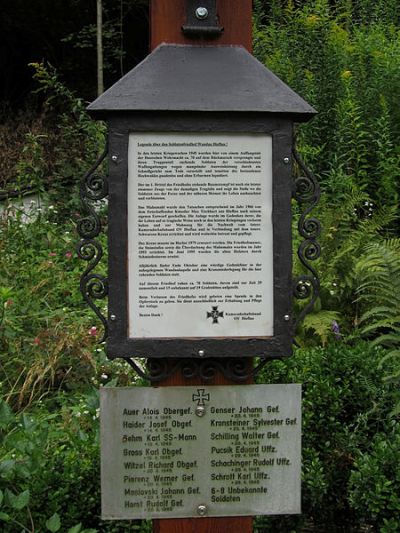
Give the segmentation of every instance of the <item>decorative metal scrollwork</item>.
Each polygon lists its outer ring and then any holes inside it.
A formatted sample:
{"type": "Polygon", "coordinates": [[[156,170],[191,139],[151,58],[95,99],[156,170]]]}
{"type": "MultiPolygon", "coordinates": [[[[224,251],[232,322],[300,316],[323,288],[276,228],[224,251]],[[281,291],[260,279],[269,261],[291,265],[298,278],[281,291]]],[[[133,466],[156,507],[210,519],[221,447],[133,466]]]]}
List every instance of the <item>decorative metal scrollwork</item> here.
{"type": "Polygon", "coordinates": [[[310,274],[300,275],[294,279],[294,296],[298,299],[304,300],[310,298],[309,301],[299,314],[294,323],[294,331],[298,325],[311,310],[319,294],[320,286],[318,275],[315,269],[309,262],[318,259],[321,253],[321,248],[317,240],[321,232],[321,225],[318,219],[309,215],[313,208],[318,204],[320,197],[320,189],[318,181],[311,171],[304,164],[296,150],[293,148],[293,156],[301,175],[294,178],[294,189],[293,196],[299,204],[306,204],[307,206],[300,216],[298,223],[298,230],[300,235],[304,239],[299,246],[297,253],[301,263],[310,274]]]}
{"type": "Polygon", "coordinates": [[[80,289],[84,299],[101,321],[104,327],[104,331],[102,337],[99,342],[103,342],[107,336],[107,320],[93,300],[104,299],[108,293],[108,282],[107,277],[93,272],[103,257],[103,249],[100,243],[96,239],[99,235],[102,229],[101,219],[91,203],[104,199],[108,194],[108,185],[107,178],[97,171],[105,159],[108,152],[108,146],[95,163],[83,177],[80,189],[80,197],[81,203],[85,216],[77,221],[77,230],[81,239],[77,245],[76,249],[79,258],[87,262],[87,266],[80,279],[80,289]]]}
{"type": "Polygon", "coordinates": [[[217,359],[213,358],[207,359],[174,359],[174,360],[162,358],[158,359],[153,358],[147,360],[147,372],[137,363],[132,358],[126,360],[139,376],[151,382],[156,383],[166,380],[180,370],[181,374],[185,379],[198,378],[206,382],[212,380],[218,375],[222,375],[227,379],[231,381],[244,382],[255,376],[271,359],[260,359],[257,364],[253,367],[250,360],[245,358],[239,358],[217,359]]]}

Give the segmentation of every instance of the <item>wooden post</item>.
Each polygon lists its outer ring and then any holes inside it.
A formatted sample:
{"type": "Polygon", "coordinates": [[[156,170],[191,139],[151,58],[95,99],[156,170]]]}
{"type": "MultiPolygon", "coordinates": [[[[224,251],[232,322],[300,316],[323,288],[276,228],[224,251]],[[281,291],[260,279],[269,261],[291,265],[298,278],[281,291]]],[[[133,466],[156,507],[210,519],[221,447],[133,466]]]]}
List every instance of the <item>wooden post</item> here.
{"type": "Polygon", "coordinates": [[[153,532],[156,533],[251,533],[253,529],[252,526],[252,517],[225,517],[221,518],[210,518],[186,519],[153,520],[153,532]]]}
{"type": "Polygon", "coordinates": [[[97,5],[97,93],[99,97],[104,91],[103,68],[103,35],[102,6],[102,0],[97,0],[96,7],[97,5]]]}
{"type": "MultiPolygon", "coordinates": [[[[223,33],[219,36],[210,40],[188,38],[183,33],[181,28],[186,22],[186,0],[151,0],[150,9],[151,28],[150,47],[151,51],[162,43],[201,45],[240,45],[244,47],[250,52],[252,51],[252,0],[217,0],[217,11],[219,23],[224,29],[223,33]]],[[[225,517],[211,518],[201,517],[186,519],[163,519],[153,520],[153,533],[251,533],[253,529],[253,517],[225,517]]],[[[226,385],[235,386],[239,383],[230,381],[220,374],[215,376],[213,380],[205,382],[200,379],[184,379],[179,369],[175,374],[162,382],[157,386],[208,385],[226,385]]],[[[249,360],[249,369],[253,363],[253,360],[249,360]]],[[[246,383],[252,383],[251,379],[246,383]]]]}
{"type": "Polygon", "coordinates": [[[252,50],[252,0],[217,0],[217,12],[220,24],[225,29],[220,36],[211,40],[203,40],[189,38],[184,35],[181,28],[186,22],[186,0],[151,0],[150,15],[150,47],[151,51],[162,43],[190,44],[233,45],[240,45],[246,48],[250,53],[252,50]]]}
{"type": "MultiPolygon", "coordinates": [[[[251,533],[253,530],[253,521],[252,517],[230,517],[204,518],[180,519],[165,519],[153,520],[153,533],[251,533]]],[[[179,370],[170,377],[159,384],[159,386],[206,385],[228,385],[232,386],[237,385],[239,383],[230,381],[220,374],[217,374],[213,380],[204,381],[195,378],[189,379],[184,379],[179,370]]],[[[249,358],[249,369],[254,362],[249,358]]],[[[249,379],[246,384],[252,383],[252,379],[249,379]]]]}

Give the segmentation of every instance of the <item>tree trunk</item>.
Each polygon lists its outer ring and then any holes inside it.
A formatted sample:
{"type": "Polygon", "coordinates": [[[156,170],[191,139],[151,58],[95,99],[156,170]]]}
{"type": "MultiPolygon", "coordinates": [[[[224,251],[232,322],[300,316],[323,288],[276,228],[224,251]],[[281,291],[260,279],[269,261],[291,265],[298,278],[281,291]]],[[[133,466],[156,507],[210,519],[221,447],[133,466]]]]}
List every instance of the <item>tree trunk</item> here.
{"type": "Polygon", "coordinates": [[[102,0],[97,0],[97,93],[99,97],[104,91],[103,68],[103,54],[102,31],[102,0]]]}

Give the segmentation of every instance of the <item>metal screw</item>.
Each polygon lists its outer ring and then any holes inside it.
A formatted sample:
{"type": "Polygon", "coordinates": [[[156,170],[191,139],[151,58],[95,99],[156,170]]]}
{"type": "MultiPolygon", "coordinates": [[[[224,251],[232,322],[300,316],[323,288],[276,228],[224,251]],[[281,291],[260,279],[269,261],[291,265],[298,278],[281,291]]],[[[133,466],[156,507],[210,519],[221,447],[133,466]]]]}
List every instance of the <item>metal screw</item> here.
{"type": "Polygon", "coordinates": [[[200,504],[202,505],[198,505],[197,510],[198,515],[201,516],[205,516],[207,513],[207,509],[206,505],[200,504]]]}
{"type": "Polygon", "coordinates": [[[116,319],[116,315],[115,314],[111,314],[110,316],[110,320],[113,321],[117,320],[116,319]]]}
{"type": "Polygon", "coordinates": [[[285,316],[284,314],[284,319],[287,323],[290,319],[290,315],[286,314],[285,316]]]}
{"type": "Polygon", "coordinates": [[[285,164],[289,164],[290,163],[290,159],[289,157],[285,157],[283,160],[283,161],[285,164]]]}
{"type": "Polygon", "coordinates": [[[197,416],[202,417],[205,415],[206,411],[205,407],[203,406],[197,406],[195,412],[197,416]]]}
{"type": "Polygon", "coordinates": [[[207,18],[208,16],[208,12],[207,8],[203,7],[198,7],[195,13],[197,18],[201,20],[203,20],[207,18]]]}
{"type": "Polygon", "coordinates": [[[199,356],[200,357],[204,357],[205,354],[204,350],[199,350],[198,354],[199,356]]]}
{"type": "Polygon", "coordinates": [[[114,154],[114,155],[111,156],[112,161],[115,162],[118,160],[118,156],[114,154]]]}

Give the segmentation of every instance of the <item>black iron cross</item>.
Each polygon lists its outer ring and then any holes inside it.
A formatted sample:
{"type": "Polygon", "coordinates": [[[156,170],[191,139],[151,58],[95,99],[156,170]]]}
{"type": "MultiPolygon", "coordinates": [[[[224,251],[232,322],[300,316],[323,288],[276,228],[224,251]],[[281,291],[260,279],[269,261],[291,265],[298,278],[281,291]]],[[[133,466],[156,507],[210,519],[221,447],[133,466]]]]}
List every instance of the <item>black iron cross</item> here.
{"type": "Polygon", "coordinates": [[[205,405],[205,401],[210,401],[210,395],[208,392],[206,395],[205,390],[206,389],[197,389],[197,394],[193,394],[192,397],[192,401],[197,401],[198,406],[203,406],[205,405]]]}
{"type": "Polygon", "coordinates": [[[218,310],[218,306],[212,306],[212,310],[211,312],[207,312],[207,319],[210,318],[212,318],[212,322],[213,324],[218,323],[218,318],[223,318],[224,314],[223,312],[219,311],[218,310]]]}

